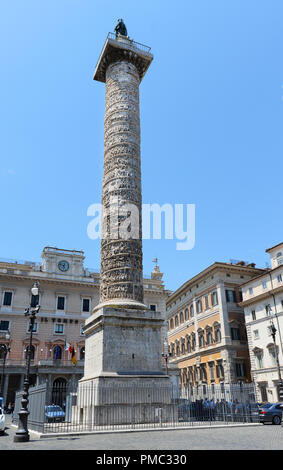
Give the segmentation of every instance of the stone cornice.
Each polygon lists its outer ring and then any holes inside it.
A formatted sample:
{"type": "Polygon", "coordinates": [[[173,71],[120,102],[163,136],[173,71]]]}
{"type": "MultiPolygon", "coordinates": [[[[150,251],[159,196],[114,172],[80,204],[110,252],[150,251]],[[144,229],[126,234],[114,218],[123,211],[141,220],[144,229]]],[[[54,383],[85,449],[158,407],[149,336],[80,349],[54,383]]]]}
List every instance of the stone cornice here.
{"type": "Polygon", "coordinates": [[[8,273],[0,273],[0,280],[5,279],[15,281],[13,280],[22,281],[26,281],[33,282],[35,279],[39,281],[39,283],[56,284],[66,285],[78,287],[83,287],[81,286],[90,287],[98,287],[98,284],[89,282],[88,281],[84,282],[72,280],[66,280],[55,278],[47,278],[39,276],[33,275],[35,276],[15,275],[8,273]]]}
{"type": "MultiPolygon", "coordinates": [[[[187,281],[168,298],[167,306],[169,307],[172,302],[182,295],[190,288],[195,286],[195,284],[200,282],[205,279],[209,275],[210,275],[214,272],[222,271],[227,273],[233,273],[237,272],[240,274],[251,274],[255,275],[257,273],[266,273],[266,269],[255,268],[247,266],[236,265],[227,263],[216,262],[210,266],[199,273],[187,281]]],[[[197,296],[203,295],[201,293],[197,293],[197,296]]],[[[239,284],[240,287],[243,284],[239,284]]]]}
{"type": "MultiPolygon", "coordinates": [[[[180,357],[177,358],[179,359],[171,359],[169,363],[172,364],[176,364],[196,358],[200,358],[214,355],[215,354],[220,352],[229,350],[230,351],[247,351],[247,349],[243,344],[240,348],[234,345],[229,345],[225,344],[227,345],[220,345],[210,350],[206,350],[202,349],[192,354],[188,355],[184,355],[180,357]]],[[[235,357],[236,361],[237,359],[241,360],[243,358],[241,357],[235,357]]],[[[224,358],[214,358],[215,361],[223,359],[224,358]]]]}
{"type": "Polygon", "coordinates": [[[283,286],[279,286],[279,287],[272,289],[268,290],[268,291],[258,295],[255,295],[249,299],[243,301],[238,304],[239,306],[243,307],[257,303],[265,299],[272,297],[272,296],[277,294],[283,292],[283,286]]]}

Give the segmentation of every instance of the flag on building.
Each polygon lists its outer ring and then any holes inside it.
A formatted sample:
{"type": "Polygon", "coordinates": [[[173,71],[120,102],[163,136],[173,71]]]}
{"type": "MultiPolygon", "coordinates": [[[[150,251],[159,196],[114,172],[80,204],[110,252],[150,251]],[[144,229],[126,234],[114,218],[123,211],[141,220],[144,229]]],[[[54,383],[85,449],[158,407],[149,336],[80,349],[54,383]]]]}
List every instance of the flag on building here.
{"type": "Polygon", "coordinates": [[[77,364],[77,360],[75,355],[75,351],[73,347],[71,345],[69,350],[71,354],[71,359],[73,363],[73,364],[77,364]]]}
{"type": "Polygon", "coordinates": [[[64,349],[65,351],[69,351],[71,346],[70,345],[67,341],[66,343],[66,338],[64,344],[64,349]]]}

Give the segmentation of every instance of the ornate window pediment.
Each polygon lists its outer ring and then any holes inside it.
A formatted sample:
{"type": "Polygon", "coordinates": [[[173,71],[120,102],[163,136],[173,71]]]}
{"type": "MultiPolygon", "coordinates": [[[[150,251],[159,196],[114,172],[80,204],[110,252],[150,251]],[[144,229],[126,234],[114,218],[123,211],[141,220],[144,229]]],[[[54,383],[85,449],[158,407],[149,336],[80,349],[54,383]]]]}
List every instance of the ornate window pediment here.
{"type": "Polygon", "coordinates": [[[256,348],[255,346],[252,350],[255,355],[260,354],[263,352],[263,349],[256,346],[256,348]]]}

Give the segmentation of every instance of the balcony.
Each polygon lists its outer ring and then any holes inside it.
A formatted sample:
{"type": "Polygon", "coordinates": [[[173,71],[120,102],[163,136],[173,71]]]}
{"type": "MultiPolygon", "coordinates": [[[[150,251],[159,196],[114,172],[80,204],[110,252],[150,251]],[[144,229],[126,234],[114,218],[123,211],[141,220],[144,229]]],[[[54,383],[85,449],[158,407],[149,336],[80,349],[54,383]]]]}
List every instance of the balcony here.
{"type": "MultiPolygon", "coordinates": [[[[74,364],[73,364],[71,360],[64,360],[56,359],[58,360],[48,359],[41,359],[37,362],[37,366],[40,367],[51,367],[55,368],[68,367],[73,367],[76,365],[74,364]]],[[[84,360],[77,360],[76,368],[77,367],[83,367],[84,365],[84,360]]]]}
{"type": "Polygon", "coordinates": [[[121,57],[124,58],[126,53],[133,60],[135,61],[138,69],[141,81],[154,57],[150,52],[151,48],[149,47],[134,41],[126,37],[109,32],[95,68],[93,79],[105,83],[106,81],[106,69],[111,57],[113,59],[121,57]]]}
{"type": "MultiPolygon", "coordinates": [[[[125,39],[125,42],[127,45],[128,48],[130,43],[133,49],[137,49],[144,52],[149,53],[150,53],[151,48],[150,47],[134,41],[129,39],[125,39]]],[[[115,33],[109,32],[107,38],[108,40],[112,40],[116,41],[123,42],[123,38],[118,36],[118,38],[115,33]]]]}
{"type": "MultiPolygon", "coordinates": [[[[73,364],[71,360],[55,360],[57,361],[50,359],[42,359],[38,360],[31,360],[31,367],[50,367],[54,368],[69,367],[83,367],[84,365],[84,360],[77,360],[77,365],[73,364]]],[[[26,367],[26,360],[7,359],[6,362],[6,367],[26,367]]],[[[4,361],[0,360],[0,367],[2,366],[3,362],[4,361]]]]}

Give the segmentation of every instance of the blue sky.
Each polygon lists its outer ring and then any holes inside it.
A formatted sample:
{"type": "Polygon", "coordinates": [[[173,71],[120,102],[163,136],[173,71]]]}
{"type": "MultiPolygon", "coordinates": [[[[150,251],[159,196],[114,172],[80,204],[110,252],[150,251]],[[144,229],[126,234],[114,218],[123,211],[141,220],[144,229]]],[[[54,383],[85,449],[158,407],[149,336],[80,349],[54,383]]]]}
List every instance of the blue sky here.
{"type": "Polygon", "coordinates": [[[103,165],[104,84],[92,81],[94,68],[108,32],[113,31],[119,17],[123,18],[132,39],[150,46],[154,55],[153,62],[140,86],[141,115],[143,203],[196,204],[196,242],[193,250],[176,252],[176,240],[144,240],[144,274],[150,273],[153,266],[152,259],[157,256],[167,287],[172,290],[215,261],[246,260],[264,268],[268,258],[265,249],[283,241],[283,198],[282,185],[283,157],[283,64],[282,57],[283,31],[282,27],[283,3],[279,0],[182,0],[171,2],[164,0],[123,1],[113,0],[6,0],[1,3],[0,26],[1,57],[0,92],[1,218],[0,257],[39,261],[43,246],[50,245],[70,249],[84,249],[86,258],[85,265],[91,268],[100,268],[100,241],[87,238],[87,226],[91,219],[86,214],[90,204],[100,202],[103,165]]]}

